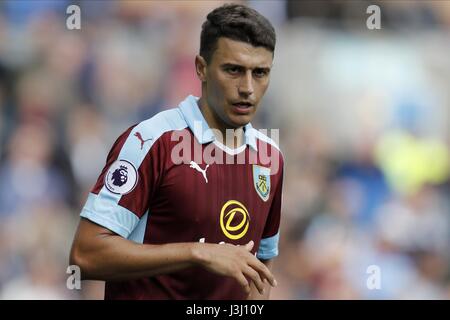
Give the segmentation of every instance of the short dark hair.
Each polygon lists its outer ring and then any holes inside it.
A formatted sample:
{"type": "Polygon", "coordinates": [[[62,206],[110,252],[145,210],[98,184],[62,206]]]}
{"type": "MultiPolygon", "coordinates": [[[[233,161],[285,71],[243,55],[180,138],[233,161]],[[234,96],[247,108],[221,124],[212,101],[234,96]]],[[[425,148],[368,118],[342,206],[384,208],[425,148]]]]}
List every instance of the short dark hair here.
{"type": "Polygon", "coordinates": [[[256,47],[260,46],[265,48],[274,53],[276,40],[275,30],[271,23],[263,16],[255,10],[246,6],[237,4],[226,4],[211,11],[207,16],[207,20],[203,24],[200,39],[200,55],[209,63],[216,48],[218,39],[221,37],[229,38],[233,40],[246,42],[256,47]]]}

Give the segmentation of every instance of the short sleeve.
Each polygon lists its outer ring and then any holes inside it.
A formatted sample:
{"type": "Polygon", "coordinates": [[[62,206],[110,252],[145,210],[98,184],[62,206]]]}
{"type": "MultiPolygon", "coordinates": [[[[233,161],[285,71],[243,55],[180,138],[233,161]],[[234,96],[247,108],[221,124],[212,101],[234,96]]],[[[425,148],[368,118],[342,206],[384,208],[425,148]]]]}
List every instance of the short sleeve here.
{"type": "Polygon", "coordinates": [[[148,210],[151,199],[158,185],[162,170],[163,152],[160,140],[138,126],[133,126],[126,131],[117,139],[108,155],[106,163],[81,212],[81,216],[110,230],[125,238],[129,236],[136,227],[140,220],[148,210]]]}

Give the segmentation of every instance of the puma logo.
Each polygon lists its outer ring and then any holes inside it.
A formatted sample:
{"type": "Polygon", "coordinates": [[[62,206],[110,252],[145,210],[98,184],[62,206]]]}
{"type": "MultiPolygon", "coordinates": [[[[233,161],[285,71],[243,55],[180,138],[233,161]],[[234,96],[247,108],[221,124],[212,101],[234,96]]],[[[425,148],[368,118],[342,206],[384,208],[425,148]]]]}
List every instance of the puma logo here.
{"type": "Polygon", "coordinates": [[[152,138],[144,140],[142,137],[143,136],[139,133],[141,132],[137,132],[133,135],[135,136],[140,140],[141,144],[141,149],[142,151],[145,142],[152,140],[152,138]]]}
{"type": "Polygon", "coordinates": [[[201,169],[200,167],[196,162],[192,161],[190,163],[190,168],[192,168],[202,173],[203,176],[207,184],[208,182],[208,180],[206,174],[206,170],[208,169],[209,165],[208,163],[205,168],[206,169],[201,169]]]}

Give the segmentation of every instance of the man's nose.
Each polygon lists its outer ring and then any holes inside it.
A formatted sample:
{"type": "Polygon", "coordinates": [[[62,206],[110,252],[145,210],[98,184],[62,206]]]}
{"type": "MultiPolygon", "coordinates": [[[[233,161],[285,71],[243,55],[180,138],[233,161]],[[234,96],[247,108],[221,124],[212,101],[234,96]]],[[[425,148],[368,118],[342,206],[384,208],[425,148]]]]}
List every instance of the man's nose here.
{"type": "Polygon", "coordinates": [[[253,78],[251,70],[249,70],[241,77],[240,82],[238,87],[239,93],[239,94],[247,96],[251,95],[254,91],[253,84],[253,78]]]}

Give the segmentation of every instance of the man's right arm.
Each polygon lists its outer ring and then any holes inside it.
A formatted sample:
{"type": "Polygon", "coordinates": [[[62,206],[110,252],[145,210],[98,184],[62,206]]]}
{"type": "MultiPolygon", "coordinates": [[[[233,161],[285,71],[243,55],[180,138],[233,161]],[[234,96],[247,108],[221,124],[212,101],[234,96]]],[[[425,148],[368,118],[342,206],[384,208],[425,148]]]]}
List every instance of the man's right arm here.
{"type": "Polygon", "coordinates": [[[262,294],[265,278],[270,284],[275,285],[275,280],[269,269],[251,253],[253,241],[244,246],[237,246],[226,244],[190,243],[174,243],[161,245],[139,244],[121,237],[108,229],[82,218],[79,224],[73,243],[70,255],[70,264],[78,265],[81,269],[82,279],[92,279],[109,281],[114,280],[128,280],[175,272],[189,267],[200,266],[206,270],[220,275],[232,277],[238,281],[248,294],[250,291],[250,282],[253,282],[262,294]]]}

